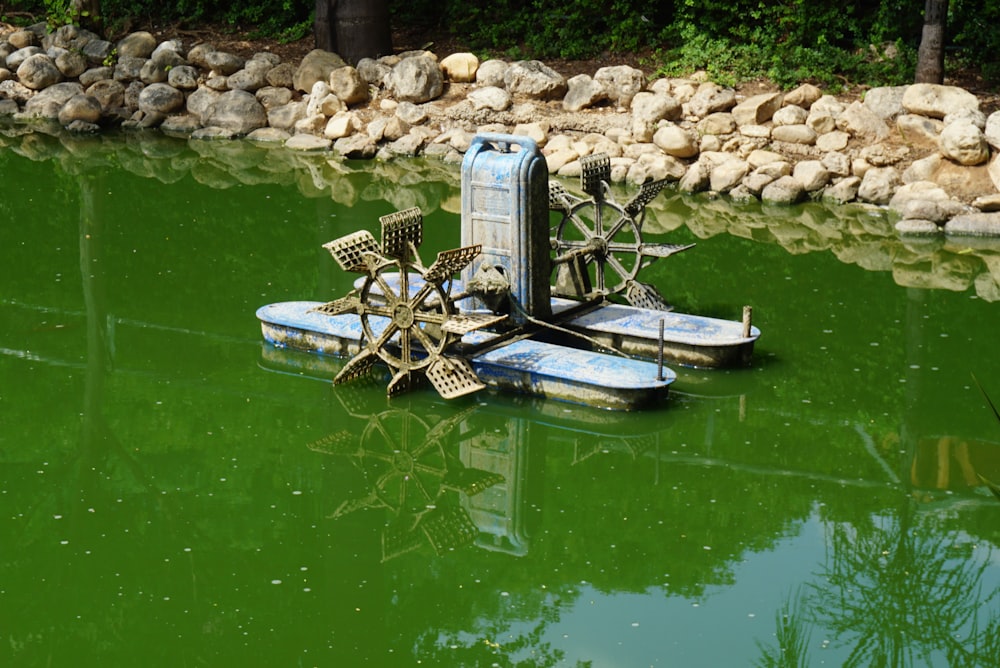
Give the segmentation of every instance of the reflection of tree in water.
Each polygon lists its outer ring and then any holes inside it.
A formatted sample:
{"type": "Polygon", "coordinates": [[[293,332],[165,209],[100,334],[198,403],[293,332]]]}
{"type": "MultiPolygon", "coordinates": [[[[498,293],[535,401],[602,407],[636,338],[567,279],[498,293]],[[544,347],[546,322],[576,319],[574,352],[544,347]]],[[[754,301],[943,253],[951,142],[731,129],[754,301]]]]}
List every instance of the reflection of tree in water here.
{"type": "Polygon", "coordinates": [[[822,583],[813,584],[812,610],[817,620],[832,630],[845,645],[854,645],[845,665],[927,665],[940,662],[942,655],[950,666],[980,666],[1000,664],[1000,616],[993,612],[983,626],[979,611],[997,600],[997,592],[983,594],[981,580],[990,560],[955,550],[965,541],[959,533],[943,531],[929,516],[918,517],[909,525],[905,518],[881,517],[871,526],[834,525],[829,540],[831,548],[822,583]]]}

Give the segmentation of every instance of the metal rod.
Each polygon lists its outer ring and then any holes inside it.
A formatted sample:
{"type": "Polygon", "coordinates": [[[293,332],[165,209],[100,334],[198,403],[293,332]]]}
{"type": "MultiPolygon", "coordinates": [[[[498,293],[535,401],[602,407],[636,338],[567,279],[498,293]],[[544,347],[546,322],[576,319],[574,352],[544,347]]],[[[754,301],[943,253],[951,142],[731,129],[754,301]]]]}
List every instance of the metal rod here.
{"type": "Polygon", "coordinates": [[[742,321],[743,327],[742,334],[743,338],[749,338],[751,333],[752,307],[746,304],[743,308],[743,314],[742,321]]]}
{"type": "Polygon", "coordinates": [[[664,381],[663,369],[664,367],[664,320],[662,317],[659,322],[659,340],[657,362],[657,366],[658,370],[657,375],[657,381],[664,381]]]}

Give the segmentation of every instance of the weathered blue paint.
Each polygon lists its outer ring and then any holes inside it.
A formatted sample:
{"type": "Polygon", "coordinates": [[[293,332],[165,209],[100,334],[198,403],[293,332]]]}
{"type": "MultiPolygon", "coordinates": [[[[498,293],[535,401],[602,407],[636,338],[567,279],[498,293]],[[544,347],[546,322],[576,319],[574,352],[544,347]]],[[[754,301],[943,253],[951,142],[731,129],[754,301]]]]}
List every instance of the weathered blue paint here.
{"type": "MultiPolygon", "coordinates": [[[[587,351],[531,340],[520,340],[468,357],[476,374],[488,387],[616,410],[635,410],[656,404],[667,396],[669,386],[677,377],[671,369],[663,368],[662,380],[657,378],[658,366],[654,363],[587,351]]],[[[342,357],[354,355],[360,350],[362,331],[359,316],[352,314],[330,316],[307,312],[321,302],[298,301],[270,304],[257,310],[264,339],[275,346],[342,357]]],[[[463,343],[476,344],[497,335],[484,332],[473,332],[463,337],[463,343]]],[[[377,335],[384,326],[383,318],[373,318],[372,326],[377,335]]]]}
{"type": "MultiPolygon", "coordinates": [[[[511,284],[511,293],[526,312],[534,317],[544,319],[550,315],[549,289],[550,261],[548,194],[548,170],[545,159],[535,141],[527,137],[488,133],[475,136],[463,159],[462,170],[461,246],[482,244],[480,255],[461,272],[463,281],[468,282],[484,264],[502,267],[511,284]]],[[[520,324],[521,316],[515,313],[512,318],[520,324]]]]}

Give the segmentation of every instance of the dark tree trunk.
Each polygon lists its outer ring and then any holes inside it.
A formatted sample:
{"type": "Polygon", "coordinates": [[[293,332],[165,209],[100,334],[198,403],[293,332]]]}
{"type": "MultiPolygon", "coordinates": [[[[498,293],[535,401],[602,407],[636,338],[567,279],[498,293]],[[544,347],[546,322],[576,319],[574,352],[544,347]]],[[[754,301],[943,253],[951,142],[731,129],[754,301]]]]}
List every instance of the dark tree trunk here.
{"type": "Polygon", "coordinates": [[[100,0],[74,0],[71,4],[71,11],[78,25],[99,34],[103,34],[103,18],[101,14],[101,5],[100,0]]]}
{"type": "Polygon", "coordinates": [[[392,46],[388,7],[388,0],[317,0],[315,8],[314,35],[317,48],[338,53],[345,61],[354,64],[366,57],[375,58],[392,53],[392,46]]]}
{"type": "Polygon", "coordinates": [[[944,53],[945,31],[948,8],[948,0],[926,0],[923,29],[921,41],[919,48],[915,76],[915,83],[931,83],[942,84],[944,79],[944,53]]]}

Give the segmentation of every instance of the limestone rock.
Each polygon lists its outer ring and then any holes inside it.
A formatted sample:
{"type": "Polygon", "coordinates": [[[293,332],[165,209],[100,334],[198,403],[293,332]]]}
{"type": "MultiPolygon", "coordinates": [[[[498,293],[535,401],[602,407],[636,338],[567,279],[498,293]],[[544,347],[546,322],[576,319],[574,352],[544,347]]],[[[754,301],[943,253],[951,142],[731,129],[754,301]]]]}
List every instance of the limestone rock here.
{"type": "Polygon", "coordinates": [[[293,81],[296,70],[296,66],[289,62],[283,62],[269,69],[265,77],[268,86],[275,87],[279,87],[291,89],[295,88],[293,81]]]}
{"type": "Polygon", "coordinates": [[[74,79],[79,77],[87,68],[88,63],[86,58],[81,52],[75,51],[66,51],[58,55],[55,60],[55,64],[63,76],[68,79],[74,79]]]}
{"type": "Polygon", "coordinates": [[[902,98],[902,106],[909,113],[917,114],[942,119],[949,113],[961,108],[979,110],[979,102],[975,95],[959,87],[935,84],[920,83],[908,86],[902,98]]]}
{"type": "Polygon", "coordinates": [[[784,176],[775,180],[763,188],[761,192],[761,200],[766,203],[774,204],[789,205],[800,202],[805,197],[805,192],[800,182],[792,176],[784,176]]]}
{"type": "Polygon", "coordinates": [[[631,105],[632,122],[631,129],[633,139],[638,142],[646,142],[651,141],[655,131],[657,123],[662,120],[675,121],[680,120],[682,113],[681,104],[674,98],[664,93],[639,92],[633,99],[631,105]]]}
{"type": "Polygon", "coordinates": [[[374,142],[366,134],[355,134],[348,137],[336,140],[333,146],[333,151],[342,156],[349,159],[371,159],[376,154],[377,148],[374,142]]]}
{"type": "Polygon", "coordinates": [[[824,201],[836,204],[845,204],[855,200],[861,183],[861,178],[854,176],[849,176],[838,180],[823,191],[822,198],[824,201]]]}
{"type": "Polygon", "coordinates": [[[984,131],[984,136],[989,145],[995,149],[1000,149],[1000,110],[990,114],[987,118],[984,131]]]}
{"type": "Polygon", "coordinates": [[[17,50],[7,55],[4,61],[6,68],[12,71],[16,71],[24,61],[33,56],[38,55],[45,55],[44,50],[36,46],[28,46],[17,50]]]}
{"type": "Polygon", "coordinates": [[[28,57],[17,68],[16,72],[18,78],[23,85],[32,90],[41,90],[49,87],[62,80],[63,76],[53,60],[48,55],[39,53],[28,57]]]}
{"type": "Polygon", "coordinates": [[[784,97],[779,93],[764,93],[749,97],[735,106],[731,112],[737,125],[741,126],[750,125],[761,125],[770,120],[781,107],[784,97]]]}
{"type": "Polygon", "coordinates": [[[568,90],[562,102],[563,109],[570,112],[577,112],[590,107],[607,98],[605,87],[600,83],[586,74],[578,74],[567,81],[568,90]]]}
{"type": "Polygon", "coordinates": [[[35,93],[15,80],[11,79],[6,81],[0,82],[0,100],[8,100],[12,102],[16,105],[24,105],[35,93]]]}
{"type": "Polygon", "coordinates": [[[510,94],[502,88],[491,86],[476,89],[470,92],[467,98],[475,109],[490,109],[494,111],[505,111],[511,107],[512,101],[510,94]]]}
{"type": "Polygon", "coordinates": [[[351,66],[345,66],[332,71],[329,78],[329,83],[332,93],[349,106],[366,102],[369,98],[368,84],[363,80],[357,69],[351,66]]]}
{"type": "Polygon", "coordinates": [[[948,221],[944,226],[945,234],[965,236],[984,236],[993,237],[1000,236],[1000,213],[969,213],[957,216],[948,221]]]}
{"type": "Polygon", "coordinates": [[[150,57],[157,44],[156,38],[150,33],[145,31],[131,33],[118,42],[116,47],[119,58],[132,57],[136,58],[147,59],[150,57]]]}
{"type": "Polygon", "coordinates": [[[946,126],[939,137],[939,145],[941,153],[946,157],[962,165],[969,166],[983,164],[989,157],[989,146],[982,131],[978,127],[967,121],[957,121],[946,126]]]}
{"type": "Polygon", "coordinates": [[[942,121],[921,115],[903,113],[896,118],[896,127],[904,140],[915,145],[927,147],[937,147],[939,137],[945,126],[942,121]]]}
{"type": "Polygon", "coordinates": [[[776,111],[771,119],[775,126],[779,126],[800,125],[805,124],[810,115],[808,111],[803,108],[796,105],[785,105],[776,111]]]}
{"type": "Polygon", "coordinates": [[[290,89],[286,87],[282,87],[266,86],[256,91],[255,96],[262,105],[268,111],[289,103],[292,98],[292,93],[290,89]]]}
{"type": "Polygon", "coordinates": [[[668,155],[678,158],[690,158],[698,155],[699,149],[696,136],[673,123],[666,123],[655,132],[652,139],[654,144],[668,155]]]}
{"type": "Polygon", "coordinates": [[[285,143],[285,147],[293,150],[308,151],[319,151],[328,150],[332,145],[331,139],[317,136],[310,134],[296,134],[288,139],[285,143]]]}
{"type": "Polygon", "coordinates": [[[899,175],[896,169],[892,167],[874,167],[865,172],[859,187],[858,198],[866,202],[879,205],[887,204],[901,183],[899,175]]]}
{"type": "Polygon", "coordinates": [[[691,114],[697,117],[702,118],[712,113],[728,111],[737,105],[735,91],[729,88],[724,88],[714,83],[708,82],[701,85],[688,103],[688,108],[691,114]]]}
{"type": "Polygon", "coordinates": [[[232,90],[242,90],[254,92],[268,85],[267,75],[274,65],[266,59],[254,57],[244,63],[243,67],[230,75],[227,81],[228,88],[232,90]]]}
{"type": "Polygon", "coordinates": [[[387,78],[387,87],[397,100],[418,103],[425,103],[438,97],[442,94],[444,84],[442,71],[437,61],[429,56],[413,56],[402,60],[394,67],[387,78]]]}
{"type": "Polygon", "coordinates": [[[880,118],[887,121],[894,119],[905,112],[903,105],[903,98],[908,86],[894,86],[892,87],[878,87],[870,89],[865,93],[863,103],[866,108],[880,118]]]}
{"type": "Polygon", "coordinates": [[[718,192],[728,192],[737,186],[747,174],[749,171],[749,165],[744,161],[734,157],[716,166],[711,171],[709,179],[711,190],[718,192]]]}
{"type": "Polygon", "coordinates": [[[822,97],[822,91],[813,84],[805,83],[788,92],[783,96],[785,104],[795,105],[809,110],[813,104],[822,97]]]}
{"type": "Polygon", "coordinates": [[[505,75],[510,66],[509,64],[501,60],[495,59],[484,61],[477,69],[475,81],[479,86],[490,86],[501,87],[505,86],[505,75]]]}
{"type": "Polygon", "coordinates": [[[106,112],[112,109],[124,107],[125,86],[121,82],[110,79],[105,79],[95,83],[86,89],[86,94],[96,99],[100,103],[102,110],[106,112]]]}
{"type": "Polygon", "coordinates": [[[173,68],[168,72],[167,83],[173,87],[182,90],[195,90],[198,86],[198,75],[197,71],[194,67],[187,65],[182,65],[173,68]]]}
{"type": "Polygon", "coordinates": [[[645,83],[645,76],[641,70],[625,65],[600,67],[594,75],[594,81],[603,86],[607,98],[619,107],[628,107],[636,95],[642,90],[645,83]]]}
{"type": "Polygon", "coordinates": [[[348,64],[338,55],[321,49],[314,49],[303,58],[295,72],[292,84],[295,89],[304,92],[309,92],[317,81],[328,82],[332,71],[348,64]]]}
{"type": "Polygon", "coordinates": [[[504,83],[507,90],[513,95],[520,95],[542,100],[562,98],[566,94],[568,87],[564,77],[551,68],[537,60],[516,61],[510,65],[504,74],[504,83]]]}
{"type": "Polygon", "coordinates": [[[61,82],[48,87],[38,92],[25,102],[23,114],[27,117],[48,118],[57,119],[60,111],[65,103],[71,98],[84,92],[82,86],[76,82],[61,82]]]}
{"type": "Polygon", "coordinates": [[[88,87],[99,81],[112,79],[113,75],[113,68],[103,66],[88,69],[79,76],[78,80],[84,87],[88,87]]]}
{"type": "Polygon", "coordinates": [[[772,138],[777,141],[787,142],[793,144],[810,145],[815,144],[817,137],[817,133],[810,126],[803,124],[798,124],[794,125],[789,125],[777,126],[772,129],[772,138]]]}
{"type": "Polygon", "coordinates": [[[855,136],[860,136],[878,140],[883,139],[889,135],[889,126],[885,121],[860,102],[855,101],[845,109],[837,123],[838,128],[855,136]]]}
{"type": "Polygon", "coordinates": [[[139,109],[145,113],[157,113],[166,115],[177,111],[183,107],[185,102],[184,94],[179,90],[165,83],[154,83],[144,88],[139,96],[138,105],[139,109]]]}
{"type": "Polygon", "coordinates": [[[263,107],[250,92],[239,90],[222,93],[206,112],[207,119],[202,121],[204,125],[219,127],[239,135],[244,135],[256,129],[267,125],[268,117],[263,107]]]}
{"type": "Polygon", "coordinates": [[[59,111],[58,120],[61,125],[67,126],[76,121],[92,124],[97,124],[101,118],[102,108],[100,102],[94,97],[84,94],[77,94],[68,100],[59,111]]]}
{"type": "Polygon", "coordinates": [[[477,71],[479,67],[479,60],[474,54],[465,52],[451,54],[443,59],[440,64],[441,69],[449,81],[460,83],[470,83],[476,80],[477,71]]]}
{"type": "Polygon", "coordinates": [[[818,191],[825,187],[830,181],[830,173],[820,160],[804,160],[796,164],[793,171],[793,177],[797,179],[802,185],[805,192],[813,192],[818,191]]]}

